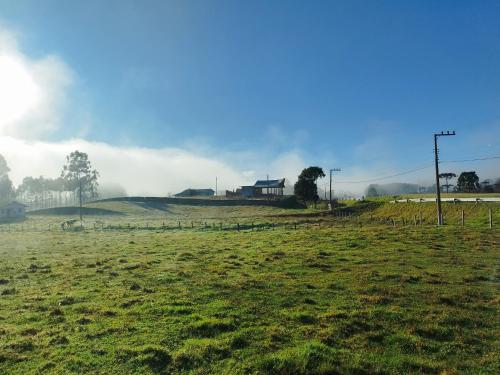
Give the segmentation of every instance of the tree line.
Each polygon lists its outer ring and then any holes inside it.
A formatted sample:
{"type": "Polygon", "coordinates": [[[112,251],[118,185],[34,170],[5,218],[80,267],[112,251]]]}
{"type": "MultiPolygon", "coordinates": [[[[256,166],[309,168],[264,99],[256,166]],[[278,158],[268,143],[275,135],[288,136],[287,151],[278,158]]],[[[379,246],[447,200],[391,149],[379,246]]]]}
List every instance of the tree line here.
{"type": "MultiPolygon", "coordinates": [[[[496,193],[500,192],[500,177],[494,180],[488,179],[481,181],[475,171],[464,171],[458,176],[454,173],[448,172],[439,174],[441,192],[446,193],[496,193]],[[452,182],[456,179],[455,183],[452,182]]],[[[371,197],[378,196],[403,194],[426,193],[436,193],[436,185],[424,186],[415,184],[395,183],[382,185],[374,184],[370,184],[366,191],[366,195],[371,197]]]]}
{"type": "Polygon", "coordinates": [[[44,199],[48,196],[52,197],[57,196],[60,200],[65,196],[64,193],[71,192],[80,204],[84,201],[90,199],[95,199],[99,196],[97,191],[99,174],[97,170],[93,169],[87,154],[77,150],[67,155],[65,164],[62,167],[60,176],[56,178],[36,177],[28,176],[23,179],[22,183],[15,188],[9,176],[10,169],[4,157],[0,153],[0,200],[5,201],[15,199],[19,199],[26,202],[36,202],[44,199]]]}

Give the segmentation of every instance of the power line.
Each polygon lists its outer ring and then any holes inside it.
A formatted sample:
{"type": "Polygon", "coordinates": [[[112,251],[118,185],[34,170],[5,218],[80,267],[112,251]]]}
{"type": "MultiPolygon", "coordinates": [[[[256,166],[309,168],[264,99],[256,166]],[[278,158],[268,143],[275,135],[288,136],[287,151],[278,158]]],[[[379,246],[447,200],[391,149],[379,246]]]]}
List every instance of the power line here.
{"type": "Polygon", "coordinates": [[[479,158],[471,159],[457,160],[441,161],[441,163],[456,163],[465,162],[476,161],[489,160],[496,159],[500,159],[500,155],[496,156],[494,156],[479,158]]]}
{"type": "MultiPolygon", "coordinates": [[[[401,172],[391,175],[375,178],[363,180],[353,181],[336,181],[337,183],[350,184],[374,182],[404,175],[412,173],[432,167],[432,163],[427,165],[423,165],[419,167],[401,172]]],[[[495,155],[493,156],[470,159],[458,160],[454,160],[442,161],[439,163],[455,163],[475,161],[479,161],[496,159],[500,159],[500,155],[495,155]]]]}
{"type": "Polygon", "coordinates": [[[337,183],[361,183],[372,182],[391,178],[411,173],[432,167],[432,165],[426,165],[421,167],[391,175],[386,176],[372,179],[361,180],[357,181],[337,181],[337,183]]]}

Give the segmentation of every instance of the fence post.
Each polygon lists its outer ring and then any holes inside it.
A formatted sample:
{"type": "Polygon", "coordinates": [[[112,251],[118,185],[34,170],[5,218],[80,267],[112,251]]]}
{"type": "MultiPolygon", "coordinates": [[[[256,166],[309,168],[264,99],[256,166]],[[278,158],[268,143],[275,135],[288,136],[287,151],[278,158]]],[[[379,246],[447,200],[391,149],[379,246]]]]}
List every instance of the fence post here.
{"type": "Polygon", "coordinates": [[[179,220],[178,223],[178,229],[181,229],[181,225],[179,220]]]}
{"type": "Polygon", "coordinates": [[[416,214],[415,216],[414,214],[414,226],[418,225],[417,224],[416,214]]]}
{"type": "Polygon", "coordinates": [[[392,218],[393,226],[394,228],[396,225],[396,223],[394,218],[392,218]]]}
{"type": "Polygon", "coordinates": [[[295,221],[294,225],[294,229],[297,230],[297,224],[295,221]]]}
{"type": "Polygon", "coordinates": [[[422,225],[422,214],[420,210],[419,213],[419,224],[422,225]]]}
{"type": "Polygon", "coordinates": [[[251,229],[253,232],[254,228],[254,222],[252,222],[251,225],[251,229]]]}
{"type": "Polygon", "coordinates": [[[237,230],[240,231],[240,226],[238,222],[237,225],[237,230]]]}
{"type": "Polygon", "coordinates": [[[461,210],[461,226],[464,227],[465,223],[465,219],[464,210],[461,210]]]}
{"type": "Polygon", "coordinates": [[[191,223],[191,228],[194,228],[194,224],[192,220],[191,223]]]}
{"type": "Polygon", "coordinates": [[[491,229],[493,226],[492,214],[492,210],[493,209],[489,208],[489,228],[491,229]]]}

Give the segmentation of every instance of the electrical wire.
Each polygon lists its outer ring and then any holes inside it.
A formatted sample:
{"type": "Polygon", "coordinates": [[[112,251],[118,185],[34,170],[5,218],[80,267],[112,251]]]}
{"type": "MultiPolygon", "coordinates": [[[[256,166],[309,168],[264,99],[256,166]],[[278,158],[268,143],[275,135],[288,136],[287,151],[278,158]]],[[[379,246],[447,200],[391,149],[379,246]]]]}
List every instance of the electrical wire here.
{"type": "MultiPolygon", "coordinates": [[[[386,176],[370,179],[355,181],[335,181],[336,184],[350,184],[363,183],[374,182],[404,175],[412,173],[432,167],[434,166],[432,164],[422,166],[409,170],[386,176]]],[[[440,161],[440,163],[455,163],[475,161],[479,161],[496,159],[500,159],[500,155],[495,155],[493,156],[479,158],[459,160],[440,161]]]]}

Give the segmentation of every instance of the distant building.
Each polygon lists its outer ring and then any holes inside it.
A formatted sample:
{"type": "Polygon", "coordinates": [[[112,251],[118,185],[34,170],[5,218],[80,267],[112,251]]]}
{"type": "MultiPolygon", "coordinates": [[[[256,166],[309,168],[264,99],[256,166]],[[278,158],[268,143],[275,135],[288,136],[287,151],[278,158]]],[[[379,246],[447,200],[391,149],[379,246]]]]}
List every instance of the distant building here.
{"type": "Polygon", "coordinates": [[[214,196],[215,193],[213,189],[193,189],[189,188],[179,193],[174,195],[176,197],[210,197],[214,196]]]}
{"type": "Polygon", "coordinates": [[[282,179],[270,180],[258,180],[254,185],[242,186],[234,192],[227,191],[226,194],[227,197],[234,197],[257,198],[261,198],[279,196],[283,196],[283,190],[285,187],[285,180],[283,177],[282,179]]]}
{"type": "Polygon", "coordinates": [[[26,213],[26,208],[27,206],[21,203],[14,201],[10,201],[12,202],[1,204],[0,205],[0,220],[23,218],[24,218],[26,213]]]}

